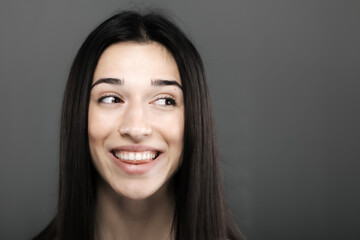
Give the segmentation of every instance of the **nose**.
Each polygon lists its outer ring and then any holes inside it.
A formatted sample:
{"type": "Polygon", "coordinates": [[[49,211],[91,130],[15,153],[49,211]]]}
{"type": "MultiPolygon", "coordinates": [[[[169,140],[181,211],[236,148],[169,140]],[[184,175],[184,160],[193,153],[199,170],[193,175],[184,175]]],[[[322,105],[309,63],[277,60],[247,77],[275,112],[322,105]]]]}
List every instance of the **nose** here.
{"type": "Polygon", "coordinates": [[[131,138],[133,142],[138,142],[151,135],[152,133],[152,129],[148,123],[143,107],[139,104],[132,104],[134,105],[129,105],[126,110],[123,114],[122,116],[122,120],[120,120],[120,125],[118,131],[121,136],[131,138]]]}

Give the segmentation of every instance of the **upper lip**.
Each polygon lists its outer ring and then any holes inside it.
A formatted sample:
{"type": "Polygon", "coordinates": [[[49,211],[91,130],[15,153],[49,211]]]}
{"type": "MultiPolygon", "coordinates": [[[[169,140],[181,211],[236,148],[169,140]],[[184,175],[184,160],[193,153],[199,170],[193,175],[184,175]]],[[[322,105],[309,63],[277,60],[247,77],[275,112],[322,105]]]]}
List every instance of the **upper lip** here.
{"type": "Polygon", "coordinates": [[[126,151],[137,152],[150,151],[163,152],[159,149],[154,147],[142,145],[124,145],[122,146],[118,146],[111,149],[111,151],[126,151]]]}

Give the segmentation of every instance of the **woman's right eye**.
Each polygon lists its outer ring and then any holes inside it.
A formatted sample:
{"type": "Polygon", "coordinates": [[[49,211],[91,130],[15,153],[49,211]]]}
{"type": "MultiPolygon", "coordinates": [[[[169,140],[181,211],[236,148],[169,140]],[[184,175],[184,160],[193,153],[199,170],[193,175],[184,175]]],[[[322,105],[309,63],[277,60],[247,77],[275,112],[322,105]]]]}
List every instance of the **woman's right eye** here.
{"type": "Polygon", "coordinates": [[[118,97],[116,96],[105,96],[101,97],[98,101],[99,103],[112,104],[119,103],[123,101],[118,97]]]}

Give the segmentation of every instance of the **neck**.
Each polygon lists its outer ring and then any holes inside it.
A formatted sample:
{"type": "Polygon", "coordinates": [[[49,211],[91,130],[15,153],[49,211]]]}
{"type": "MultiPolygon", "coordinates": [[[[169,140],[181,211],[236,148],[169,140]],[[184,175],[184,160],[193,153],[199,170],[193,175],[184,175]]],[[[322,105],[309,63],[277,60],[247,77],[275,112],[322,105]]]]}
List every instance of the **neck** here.
{"type": "Polygon", "coordinates": [[[137,200],[129,199],[119,195],[106,183],[99,179],[99,181],[97,192],[96,215],[96,231],[99,239],[110,240],[118,239],[121,240],[137,240],[150,239],[168,240],[173,239],[171,230],[174,212],[174,201],[171,184],[165,185],[153,195],[145,199],[137,200]]]}

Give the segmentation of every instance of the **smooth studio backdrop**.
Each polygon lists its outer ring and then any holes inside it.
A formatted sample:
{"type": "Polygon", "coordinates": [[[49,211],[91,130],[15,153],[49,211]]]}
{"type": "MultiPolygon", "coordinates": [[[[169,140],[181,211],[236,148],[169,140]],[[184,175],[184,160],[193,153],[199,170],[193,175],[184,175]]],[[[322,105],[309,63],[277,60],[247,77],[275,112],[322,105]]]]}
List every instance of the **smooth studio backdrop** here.
{"type": "Polygon", "coordinates": [[[0,5],[0,122],[0,239],[29,239],[41,230],[55,214],[57,197],[59,126],[62,95],[70,66],[76,52],[87,35],[94,27],[117,11],[123,9],[157,7],[167,10],[197,46],[204,60],[215,113],[226,192],[233,214],[240,228],[249,240],[360,239],[360,174],[360,34],[360,1],[343,0],[311,1],[249,0],[245,1],[187,0],[156,1],[82,0],[1,0],[0,5]]]}

